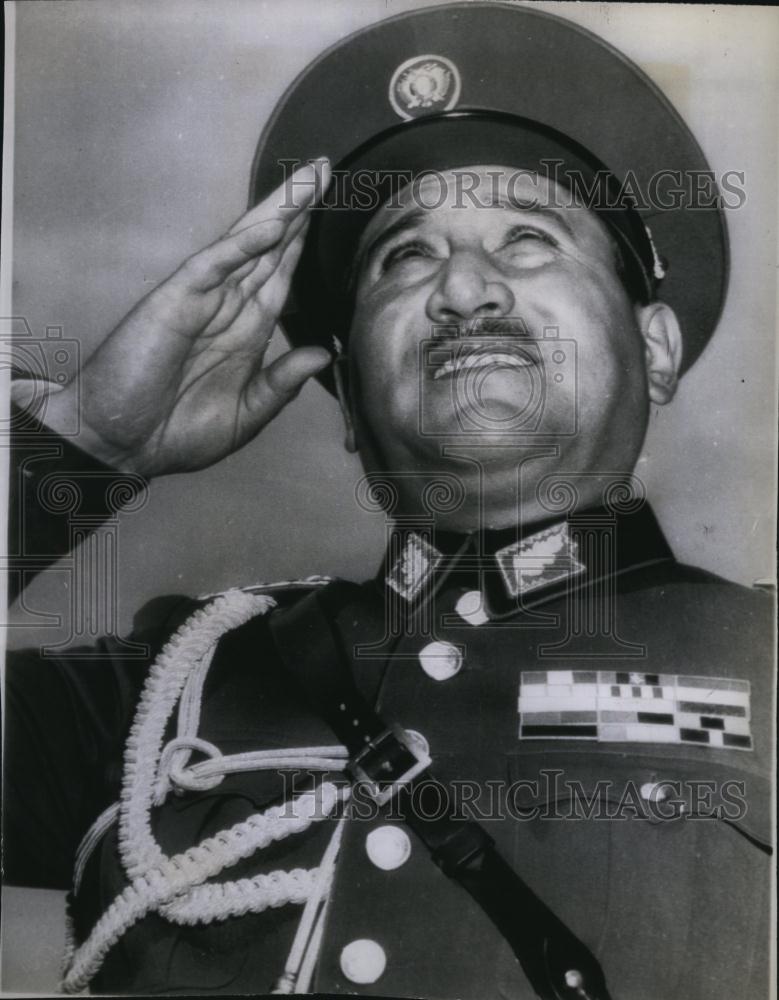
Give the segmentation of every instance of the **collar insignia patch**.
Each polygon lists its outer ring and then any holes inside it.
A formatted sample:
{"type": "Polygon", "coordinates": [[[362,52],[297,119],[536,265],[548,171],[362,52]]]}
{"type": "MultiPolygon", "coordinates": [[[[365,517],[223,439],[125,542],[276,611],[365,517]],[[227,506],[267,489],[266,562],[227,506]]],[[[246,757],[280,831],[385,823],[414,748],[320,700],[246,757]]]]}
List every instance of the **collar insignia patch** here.
{"type": "Polygon", "coordinates": [[[577,558],[577,542],[570,538],[567,522],[562,522],[546,530],[529,536],[521,541],[497,551],[495,557],[509,595],[515,597],[531,592],[582,573],[586,567],[577,558]]]}
{"type": "Polygon", "coordinates": [[[452,61],[444,57],[436,55],[420,55],[407,60],[397,67],[392,76],[389,87],[389,101],[395,112],[404,120],[410,120],[432,109],[436,111],[447,111],[455,107],[459,99],[461,88],[461,79],[458,69],[452,61]]]}
{"type": "Polygon", "coordinates": [[[386,578],[387,585],[407,601],[413,600],[431,577],[443,558],[441,553],[416,533],[412,533],[407,536],[401,553],[394,563],[386,578]]]}
{"type": "Polygon", "coordinates": [[[604,671],[562,671],[521,672],[519,693],[519,739],[581,739],[602,742],[692,744],[716,748],[751,750],[753,746],[750,725],[750,686],[748,681],[695,676],[604,671]]]}

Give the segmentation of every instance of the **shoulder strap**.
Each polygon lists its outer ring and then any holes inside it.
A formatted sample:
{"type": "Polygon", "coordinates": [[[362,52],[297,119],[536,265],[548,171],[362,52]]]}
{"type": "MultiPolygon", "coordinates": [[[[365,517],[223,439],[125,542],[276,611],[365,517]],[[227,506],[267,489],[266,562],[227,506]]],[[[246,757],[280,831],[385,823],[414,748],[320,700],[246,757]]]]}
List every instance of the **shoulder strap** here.
{"type": "Polygon", "coordinates": [[[329,725],[351,754],[349,770],[354,780],[366,782],[365,787],[380,804],[395,798],[405,820],[429,850],[436,865],[470,894],[508,942],[538,996],[544,1000],[609,1000],[604,975],[596,958],[529,887],[495,849],[493,840],[474,819],[440,816],[440,787],[430,772],[431,761],[409,742],[400,726],[389,725],[365,700],[355,684],[335,623],[336,614],[348,602],[353,586],[338,580],[325,589],[310,594],[284,613],[270,617],[270,625],[282,663],[307,702],[329,725]]]}

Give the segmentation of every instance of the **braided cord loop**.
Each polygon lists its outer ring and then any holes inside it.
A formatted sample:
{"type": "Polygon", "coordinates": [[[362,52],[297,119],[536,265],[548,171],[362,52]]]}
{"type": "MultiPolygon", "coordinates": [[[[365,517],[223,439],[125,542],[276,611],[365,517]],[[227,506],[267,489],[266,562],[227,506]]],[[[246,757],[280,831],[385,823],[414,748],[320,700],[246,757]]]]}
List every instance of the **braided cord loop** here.
{"type": "MultiPolygon", "coordinates": [[[[277,601],[271,596],[231,589],[194,613],[169,640],[150,669],[126,745],[123,780],[118,809],[119,854],[130,884],[112,901],[79,948],[71,943],[66,952],[62,989],[70,994],[84,990],[117,940],[134,924],[153,910],[174,923],[187,925],[222,920],[291,903],[319,905],[331,885],[335,837],[326,853],[328,864],[312,869],[281,870],[223,883],[205,883],[224,870],[273,843],[332,817],[349,793],[327,781],[287,802],[252,816],[168,858],[153,836],[150,810],[162,802],[170,791],[180,789],[201,790],[216,787],[227,772],[294,766],[302,762],[322,771],[343,770],[348,757],[343,747],[317,747],[278,751],[260,751],[227,756],[197,735],[202,687],[218,642],[224,634],[275,608],[277,601]],[[177,736],[163,747],[166,728],[178,702],[179,710],[177,736]],[[206,761],[187,767],[187,761],[193,750],[204,754],[206,761]]],[[[78,851],[77,883],[89,852],[117,813],[116,806],[99,817],[78,851]]]]}

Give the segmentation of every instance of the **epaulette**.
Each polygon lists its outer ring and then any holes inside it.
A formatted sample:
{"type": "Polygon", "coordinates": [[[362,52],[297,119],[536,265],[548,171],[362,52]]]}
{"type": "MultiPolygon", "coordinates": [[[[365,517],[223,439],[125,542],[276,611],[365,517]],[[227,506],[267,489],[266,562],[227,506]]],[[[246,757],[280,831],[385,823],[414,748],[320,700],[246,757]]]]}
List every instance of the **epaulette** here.
{"type": "Polygon", "coordinates": [[[315,589],[327,586],[334,579],[326,576],[314,575],[306,578],[254,584],[196,596],[181,594],[169,594],[150,599],[137,611],[133,619],[132,633],[135,640],[149,642],[156,649],[196,612],[215,600],[239,592],[254,596],[265,596],[272,597],[276,605],[287,607],[315,589]]]}
{"type": "Polygon", "coordinates": [[[302,595],[314,589],[326,587],[335,578],[319,575],[313,575],[308,577],[300,579],[279,581],[270,583],[258,583],[207,594],[199,596],[197,600],[201,602],[209,601],[222,596],[236,589],[240,590],[245,593],[256,595],[268,595],[277,598],[281,595],[283,599],[288,595],[294,596],[302,595]]]}

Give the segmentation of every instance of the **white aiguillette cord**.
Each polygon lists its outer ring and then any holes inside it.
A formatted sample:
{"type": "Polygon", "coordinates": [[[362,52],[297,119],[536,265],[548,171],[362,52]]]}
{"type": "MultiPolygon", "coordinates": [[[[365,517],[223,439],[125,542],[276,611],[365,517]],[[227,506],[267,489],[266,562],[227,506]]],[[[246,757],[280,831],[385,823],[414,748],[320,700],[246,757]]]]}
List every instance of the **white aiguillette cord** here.
{"type": "MultiPolygon", "coordinates": [[[[152,910],[180,925],[208,922],[291,903],[307,904],[282,979],[294,990],[300,977],[310,977],[316,954],[311,950],[321,936],[321,916],[315,927],[314,921],[329,890],[344,821],[338,822],[319,868],[282,870],[226,883],[204,884],[207,880],[273,842],[307,829],[312,823],[333,817],[349,796],[349,789],[326,782],[289,802],[254,815],[174,856],[166,857],[153,835],[150,813],[174,788],[200,790],[215,787],[228,772],[299,767],[326,772],[343,770],[349,758],[344,747],[337,746],[249,752],[224,757],[214,745],[197,737],[203,686],[219,638],[276,606],[273,597],[232,589],[198,611],[171,637],[149,672],[126,747],[124,775],[119,808],[119,851],[130,884],[115,898],[80,947],[69,944],[62,987],[69,994],[85,989],[110,949],[131,926],[152,910]],[[178,735],[163,748],[165,729],[178,701],[178,735]],[[194,750],[205,753],[207,760],[187,767],[188,758],[194,750]]],[[[89,854],[117,814],[115,805],[100,815],[77,852],[75,880],[78,889],[89,854]]]]}

